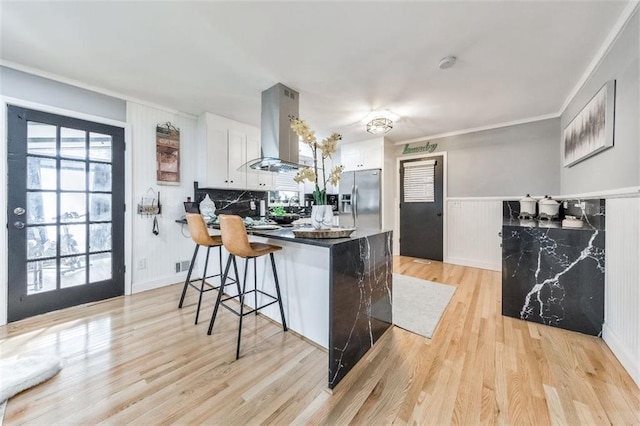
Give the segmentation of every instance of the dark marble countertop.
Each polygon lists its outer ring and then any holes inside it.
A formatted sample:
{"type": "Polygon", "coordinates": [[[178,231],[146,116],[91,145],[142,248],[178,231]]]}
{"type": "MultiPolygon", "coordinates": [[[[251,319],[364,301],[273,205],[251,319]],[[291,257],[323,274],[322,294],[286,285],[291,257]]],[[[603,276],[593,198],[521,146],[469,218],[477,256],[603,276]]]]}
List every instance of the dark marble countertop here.
{"type": "MultiPolygon", "coordinates": [[[[311,245],[326,247],[331,247],[343,243],[385,233],[390,231],[371,229],[357,229],[352,233],[350,237],[346,238],[317,239],[309,238],[296,238],[292,230],[297,229],[292,227],[275,230],[246,230],[249,234],[257,236],[311,245]]],[[[307,226],[302,229],[309,229],[307,226]]]]}
{"type": "MultiPolygon", "coordinates": [[[[318,239],[308,238],[299,238],[294,236],[293,229],[302,229],[309,230],[310,226],[294,227],[284,227],[274,230],[259,230],[247,228],[247,233],[250,235],[287,241],[323,247],[331,247],[343,243],[392,231],[370,229],[356,229],[349,237],[345,238],[318,239]]],[[[186,224],[186,219],[178,219],[174,221],[180,224],[186,224]]],[[[219,225],[209,224],[209,228],[215,229],[219,229],[219,225]]]]}
{"type": "Polygon", "coordinates": [[[563,227],[561,221],[554,220],[552,221],[547,220],[529,219],[506,219],[506,217],[503,221],[503,226],[511,226],[518,227],[535,228],[546,229],[544,228],[553,229],[573,230],[582,231],[592,231],[599,228],[591,226],[586,222],[584,222],[583,226],[579,228],[573,227],[563,227]]]}

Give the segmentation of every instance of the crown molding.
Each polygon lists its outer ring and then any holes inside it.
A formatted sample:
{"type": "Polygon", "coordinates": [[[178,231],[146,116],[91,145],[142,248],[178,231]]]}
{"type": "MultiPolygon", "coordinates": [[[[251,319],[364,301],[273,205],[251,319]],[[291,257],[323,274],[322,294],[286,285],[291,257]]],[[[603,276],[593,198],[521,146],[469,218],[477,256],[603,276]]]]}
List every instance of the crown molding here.
{"type": "Polygon", "coordinates": [[[560,109],[558,115],[562,115],[570,103],[591,76],[595,70],[601,63],[635,12],[640,4],[640,0],[631,0],[626,6],[597,52],[572,90],[567,96],[560,109]]]}
{"type": "Polygon", "coordinates": [[[127,95],[92,85],[76,80],[60,76],[56,74],[20,64],[0,59],[0,65],[12,69],[34,75],[51,80],[87,90],[108,96],[120,99],[127,102],[135,103],[191,119],[196,120],[198,116],[161,105],[153,103],[127,95]]]}
{"type": "Polygon", "coordinates": [[[393,145],[402,145],[431,140],[477,132],[496,129],[506,127],[551,119],[560,117],[560,113],[553,113],[524,119],[478,127],[470,128],[449,132],[437,134],[396,142],[393,145]]]}

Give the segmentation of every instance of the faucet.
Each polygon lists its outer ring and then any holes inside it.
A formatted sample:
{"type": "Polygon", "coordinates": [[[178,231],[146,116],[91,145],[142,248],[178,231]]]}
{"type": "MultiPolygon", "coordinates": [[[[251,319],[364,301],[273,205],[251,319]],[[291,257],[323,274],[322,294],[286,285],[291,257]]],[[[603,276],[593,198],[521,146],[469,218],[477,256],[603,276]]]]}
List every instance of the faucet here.
{"type": "Polygon", "coordinates": [[[300,205],[300,201],[299,196],[292,196],[288,201],[288,206],[291,207],[297,206],[298,208],[300,205]]]}

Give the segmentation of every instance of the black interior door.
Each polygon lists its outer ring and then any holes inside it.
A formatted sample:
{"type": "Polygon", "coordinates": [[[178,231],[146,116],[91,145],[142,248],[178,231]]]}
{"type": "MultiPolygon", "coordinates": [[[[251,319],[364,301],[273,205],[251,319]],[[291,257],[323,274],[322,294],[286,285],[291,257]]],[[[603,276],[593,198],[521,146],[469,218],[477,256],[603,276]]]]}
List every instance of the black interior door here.
{"type": "Polygon", "coordinates": [[[108,125],[12,106],[8,106],[8,278],[8,322],[55,310],[124,294],[124,129],[108,125]]]}
{"type": "Polygon", "coordinates": [[[443,257],[443,175],[444,164],[442,156],[436,156],[402,161],[400,171],[400,255],[442,261],[443,257]],[[433,170],[433,202],[425,202],[407,201],[405,183],[406,166],[435,159],[435,166],[433,170]]]}

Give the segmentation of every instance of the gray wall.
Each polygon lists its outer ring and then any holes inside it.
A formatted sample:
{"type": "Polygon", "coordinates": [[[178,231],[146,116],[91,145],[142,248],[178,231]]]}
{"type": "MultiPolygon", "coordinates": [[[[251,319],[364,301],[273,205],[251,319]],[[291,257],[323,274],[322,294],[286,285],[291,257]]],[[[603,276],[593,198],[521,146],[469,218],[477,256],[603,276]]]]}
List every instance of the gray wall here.
{"type": "Polygon", "coordinates": [[[87,114],[119,121],[126,122],[126,101],[94,92],[9,68],[0,66],[0,94],[6,96],[87,114]]]}
{"type": "MultiPolygon", "coordinates": [[[[534,122],[432,140],[429,142],[438,144],[436,152],[447,151],[448,159],[448,197],[519,196],[529,193],[533,195],[557,194],[559,190],[559,180],[560,160],[558,155],[559,133],[559,118],[534,122]]],[[[401,157],[404,146],[399,146],[395,155],[401,157]]],[[[425,142],[413,146],[425,145],[425,142]]]]}
{"type": "MultiPolygon", "coordinates": [[[[639,129],[640,115],[640,88],[639,84],[640,66],[639,58],[640,44],[640,14],[637,9],[625,28],[594,72],[566,109],[561,118],[561,129],[563,129],[601,87],[609,80],[616,79],[615,125],[614,132],[614,147],[593,156],[569,168],[561,167],[561,194],[571,194],[621,188],[640,185],[640,133],[639,129]]],[[[560,156],[562,156],[562,144],[560,144],[560,156]]]]}

